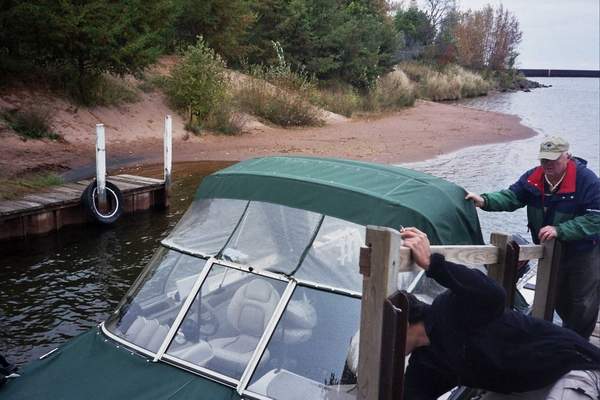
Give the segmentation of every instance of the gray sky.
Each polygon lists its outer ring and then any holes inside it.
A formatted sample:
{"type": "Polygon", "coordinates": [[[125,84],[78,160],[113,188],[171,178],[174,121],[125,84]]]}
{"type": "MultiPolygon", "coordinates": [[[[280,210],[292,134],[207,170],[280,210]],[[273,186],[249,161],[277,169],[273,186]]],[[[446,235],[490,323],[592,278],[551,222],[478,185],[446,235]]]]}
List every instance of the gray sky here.
{"type": "MultiPolygon", "coordinates": [[[[517,16],[524,37],[519,47],[518,67],[523,68],[582,69],[600,69],[600,0],[457,0],[460,9],[478,9],[488,4],[496,6],[502,3],[506,8],[517,16]]],[[[418,2],[423,5],[423,0],[418,2]]]]}

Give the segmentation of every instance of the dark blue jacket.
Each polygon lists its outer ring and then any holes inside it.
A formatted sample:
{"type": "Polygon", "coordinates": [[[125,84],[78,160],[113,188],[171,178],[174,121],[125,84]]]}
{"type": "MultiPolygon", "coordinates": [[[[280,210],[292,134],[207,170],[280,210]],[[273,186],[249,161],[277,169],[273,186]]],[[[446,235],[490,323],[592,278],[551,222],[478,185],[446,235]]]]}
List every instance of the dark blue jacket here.
{"type": "Polygon", "coordinates": [[[587,166],[587,162],[574,156],[567,165],[565,176],[559,187],[557,192],[549,196],[544,196],[544,172],[542,167],[533,168],[521,176],[518,181],[507,189],[492,193],[486,193],[481,196],[485,199],[484,211],[510,211],[527,206],[528,226],[531,230],[533,241],[539,244],[538,233],[543,226],[550,225],[557,227],[558,239],[564,241],[565,251],[590,250],[594,245],[598,245],[600,237],[600,180],[587,166]]]}
{"type": "Polygon", "coordinates": [[[554,325],[548,322],[505,309],[505,292],[497,283],[479,271],[445,261],[444,256],[433,254],[427,274],[449,290],[437,297],[426,314],[424,323],[431,345],[418,348],[412,353],[406,373],[405,392],[407,400],[435,399],[453,387],[460,385],[503,393],[531,391],[549,385],[571,370],[589,370],[600,369],[600,351],[574,332],[554,325]]]}

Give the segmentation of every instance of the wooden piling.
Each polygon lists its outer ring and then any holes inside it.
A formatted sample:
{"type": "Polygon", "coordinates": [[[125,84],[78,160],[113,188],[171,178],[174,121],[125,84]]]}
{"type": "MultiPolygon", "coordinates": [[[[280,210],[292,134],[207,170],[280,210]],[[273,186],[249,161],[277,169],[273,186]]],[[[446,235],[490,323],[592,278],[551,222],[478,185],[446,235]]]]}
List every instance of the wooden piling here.
{"type": "Polygon", "coordinates": [[[98,205],[101,210],[106,209],[106,161],[105,138],[104,124],[96,124],[96,179],[97,183],[98,205]]]}
{"type": "Polygon", "coordinates": [[[164,201],[165,207],[169,207],[169,202],[171,191],[171,181],[172,159],[172,119],[170,115],[165,116],[164,143],[164,177],[165,199],[164,201]]]}

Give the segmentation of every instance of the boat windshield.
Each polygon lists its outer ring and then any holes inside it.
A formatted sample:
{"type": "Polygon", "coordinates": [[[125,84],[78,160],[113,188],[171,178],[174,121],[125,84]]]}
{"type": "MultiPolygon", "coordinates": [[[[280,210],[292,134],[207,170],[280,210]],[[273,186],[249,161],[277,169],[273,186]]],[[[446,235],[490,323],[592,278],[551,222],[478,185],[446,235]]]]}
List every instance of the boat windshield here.
{"type": "Polygon", "coordinates": [[[251,379],[248,390],[274,399],[354,399],[356,395],[356,375],[352,372],[351,361],[353,357],[351,353],[353,336],[356,340],[360,319],[360,299],[307,287],[297,286],[260,362],[251,379]]]}
{"type": "Polygon", "coordinates": [[[205,368],[236,380],[240,379],[250,360],[281,298],[287,282],[226,267],[214,263],[194,300],[167,351],[167,355],[172,356],[196,366],[205,368]]]}
{"type": "Polygon", "coordinates": [[[105,324],[108,330],[132,344],[142,349],[156,353],[162,343],[188,295],[206,263],[205,260],[162,248],[154,257],[148,266],[131,288],[123,303],[105,324]]]}

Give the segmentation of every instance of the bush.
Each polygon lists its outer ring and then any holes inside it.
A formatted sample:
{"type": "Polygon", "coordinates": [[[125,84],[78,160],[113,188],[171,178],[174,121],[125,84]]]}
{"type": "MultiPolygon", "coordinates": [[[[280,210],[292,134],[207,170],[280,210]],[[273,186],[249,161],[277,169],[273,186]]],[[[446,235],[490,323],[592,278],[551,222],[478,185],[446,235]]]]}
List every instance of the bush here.
{"type": "Polygon", "coordinates": [[[217,111],[211,114],[206,123],[206,127],[220,133],[228,135],[234,135],[242,132],[246,123],[246,118],[241,113],[234,111],[234,108],[231,99],[227,99],[217,111]]]}
{"type": "Polygon", "coordinates": [[[473,97],[487,94],[493,85],[481,75],[467,70],[457,65],[449,65],[440,69],[434,67],[426,64],[411,62],[406,62],[399,65],[399,68],[406,73],[409,78],[417,83],[417,97],[436,101],[451,100],[455,100],[467,97],[473,97]]]}
{"type": "Polygon", "coordinates": [[[73,99],[87,106],[113,106],[122,104],[136,102],[139,98],[138,93],[132,88],[127,85],[124,81],[108,74],[104,74],[89,78],[87,83],[84,87],[83,98],[79,88],[69,85],[67,88],[73,99]]]}
{"type": "Polygon", "coordinates": [[[33,108],[26,111],[19,111],[7,113],[4,114],[4,118],[12,129],[17,133],[25,138],[36,139],[48,138],[56,141],[60,136],[52,131],[50,125],[50,114],[48,111],[41,108],[33,108]]]}
{"type": "Polygon", "coordinates": [[[353,113],[360,110],[362,106],[362,101],[361,97],[355,89],[349,85],[338,85],[327,88],[320,88],[312,90],[309,95],[309,101],[313,104],[332,112],[343,115],[347,117],[351,117],[353,113]]]}
{"type": "Polygon", "coordinates": [[[378,78],[373,93],[377,105],[377,109],[382,110],[387,110],[410,106],[414,104],[416,98],[414,85],[403,71],[397,70],[378,78]]]}
{"type": "Polygon", "coordinates": [[[250,79],[244,83],[238,91],[237,96],[240,107],[243,111],[250,113],[280,126],[316,126],[324,124],[320,112],[302,97],[297,95],[273,86],[267,82],[256,79],[250,79]]]}
{"type": "Polygon", "coordinates": [[[184,54],[180,63],[175,66],[170,77],[165,81],[167,94],[175,107],[187,113],[188,122],[192,124],[198,124],[205,120],[218,110],[226,98],[229,79],[225,69],[225,64],[221,57],[206,45],[203,39],[199,37],[196,45],[188,47],[184,54]]]}

